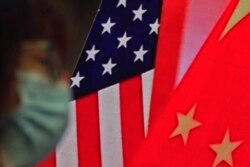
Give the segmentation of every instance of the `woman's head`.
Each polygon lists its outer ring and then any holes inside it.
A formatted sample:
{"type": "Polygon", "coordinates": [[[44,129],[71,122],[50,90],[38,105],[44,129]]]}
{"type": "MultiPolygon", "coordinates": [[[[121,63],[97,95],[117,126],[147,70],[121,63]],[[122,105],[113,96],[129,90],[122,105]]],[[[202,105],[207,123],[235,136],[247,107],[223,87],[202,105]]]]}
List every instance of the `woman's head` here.
{"type": "Polygon", "coordinates": [[[9,0],[7,1],[2,1],[0,4],[0,76],[2,81],[4,81],[0,83],[0,91],[5,93],[1,93],[0,98],[0,111],[8,109],[14,106],[18,103],[17,92],[15,89],[15,73],[19,65],[21,58],[20,47],[23,42],[30,42],[40,40],[44,40],[48,41],[51,45],[59,54],[62,61],[66,62],[66,57],[70,54],[71,40],[71,34],[72,30],[71,25],[68,13],[65,7],[59,1],[53,0],[54,1],[48,0],[9,0]]]}

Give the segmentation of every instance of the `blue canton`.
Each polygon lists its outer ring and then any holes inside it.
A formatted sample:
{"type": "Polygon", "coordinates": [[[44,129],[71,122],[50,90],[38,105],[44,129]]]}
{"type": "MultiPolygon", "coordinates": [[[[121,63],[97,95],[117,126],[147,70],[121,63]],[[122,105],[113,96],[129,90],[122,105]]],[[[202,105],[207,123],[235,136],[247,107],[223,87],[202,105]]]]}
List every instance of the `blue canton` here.
{"type": "Polygon", "coordinates": [[[154,68],[155,56],[157,40],[161,9],[161,0],[104,0],[102,3],[92,27],[91,31],[84,47],[72,78],[71,86],[74,92],[75,99],[94,92],[112,85],[134,76],[150,70],[154,68]]]}

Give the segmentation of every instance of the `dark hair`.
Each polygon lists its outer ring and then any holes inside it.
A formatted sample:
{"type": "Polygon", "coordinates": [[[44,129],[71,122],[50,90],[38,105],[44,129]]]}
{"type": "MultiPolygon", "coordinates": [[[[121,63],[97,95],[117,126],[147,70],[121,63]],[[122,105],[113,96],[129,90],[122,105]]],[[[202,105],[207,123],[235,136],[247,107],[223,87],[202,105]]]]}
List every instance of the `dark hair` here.
{"type": "Polygon", "coordinates": [[[70,48],[72,48],[72,31],[72,24],[69,13],[60,1],[54,0],[8,0],[0,2],[0,78],[1,76],[0,89],[1,94],[0,97],[0,112],[4,112],[3,111],[18,104],[17,92],[15,86],[15,75],[18,64],[20,60],[19,48],[22,41],[27,40],[46,39],[50,41],[54,48],[58,51],[61,58],[63,64],[66,64],[67,57],[70,55],[70,48]]]}

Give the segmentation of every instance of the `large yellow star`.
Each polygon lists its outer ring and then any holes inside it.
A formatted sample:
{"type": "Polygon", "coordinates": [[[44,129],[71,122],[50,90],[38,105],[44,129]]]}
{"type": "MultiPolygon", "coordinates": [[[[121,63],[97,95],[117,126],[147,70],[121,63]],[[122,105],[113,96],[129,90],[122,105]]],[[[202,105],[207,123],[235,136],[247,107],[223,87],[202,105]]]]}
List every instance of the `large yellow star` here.
{"type": "Polygon", "coordinates": [[[184,114],[177,113],[178,125],[175,130],[174,130],[170,136],[170,138],[172,138],[176,136],[181,135],[182,138],[185,146],[187,143],[188,137],[191,130],[195,128],[200,126],[201,124],[201,123],[193,119],[194,113],[196,109],[196,105],[194,105],[190,110],[187,115],[182,115],[184,114]]]}
{"type": "Polygon", "coordinates": [[[210,145],[210,148],[217,154],[215,160],[213,164],[213,167],[217,166],[217,165],[223,161],[224,161],[230,165],[231,166],[233,166],[232,153],[235,149],[237,149],[242,142],[242,141],[233,142],[231,141],[230,140],[229,130],[227,130],[223,139],[222,143],[218,144],[216,144],[210,145]]]}
{"type": "Polygon", "coordinates": [[[249,14],[250,10],[250,1],[248,0],[239,0],[238,4],[236,8],[229,21],[220,37],[220,41],[223,37],[225,37],[226,34],[241,20],[246,16],[249,14]]]}

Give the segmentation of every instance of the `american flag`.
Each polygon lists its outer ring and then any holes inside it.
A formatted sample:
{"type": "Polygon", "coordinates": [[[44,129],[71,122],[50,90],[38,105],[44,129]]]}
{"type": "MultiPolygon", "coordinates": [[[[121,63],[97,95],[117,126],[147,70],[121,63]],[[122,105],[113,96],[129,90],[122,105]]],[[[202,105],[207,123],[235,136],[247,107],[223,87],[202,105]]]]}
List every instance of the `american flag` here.
{"type": "Polygon", "coordinates": [[[74,92],[74,99],[71,103],[70,122],[68,129],[63,139],[51,157],[37,166],[42,167],[117,167],[126,166],[133,156],[137,148],[144,139],[147,133],[149,126],[159,114],[161,106],[165,103],[169,93],[173,90],[180,80],[218,19],[222,12],[225,8],[229,0],[167,0],[163,1],[163,6],[161,0],[103,0],[79,60],[72,78],[71,87],[74,92]]]}
{"type": "MultiPolygon", "coordinates": [[[[159,27],[161,6],[161,0],[141,0],[139,1],[113,0],[104,1],[100,7],[87,41],[84,47],[80,58],[72,78],[72,82],[71,87],[73,88],[75,97],[77,101],[79,117],[81,117],[80,112],[90,112],[95,113],[98,118],[95,123],[91,122],[88,126],[97,128],[83,127],[80,133],[92,133],[96,131],[95,133],[82,139],[85,144],[93,144],[89,151],[80,155],[83,159],[89,156],[85,161],[91,166],[96,163],[94,166],[122,166],[129,160],[135,149],[144,138],[144,126],[142,88],[141,83],[144,81],[138,76],[125,82],[125,80],[153,69],[155,60],[156,45],[159,27]],[[91,101],[93,96],[98,96],[96,101],[90,106],[81,101],[91,101]],[[94,106],[98,106],[96,111],[86,111],[94,106]],[[91,93],[87,99],[78,99],[91,93]],[[94,143],[89,143],[91,138],[97,141],[94,143]]],[[[89,113],[83,117],[83,119],[89,119],[89,113]]],[[[86,149],[84,143],[81,148],[86,149]]],[[[148,82],[145,77],[144,82],[148,82]]]]}
{"type": "Polygon", "coordinates": [[[72,82],[71,86],[74,90],[74,94],[76,99],[84,96],[90,93],[95,92],[124,80],[152,69],[154,65],[156,45],[160,18],[161,0],[156,0],[152,1],[146,0],[142,1],[127,2],[124,0],[111,0],[103,2],[95,19],[94,24],[87,41],[84,47],[80,58],[72,78],[71,77],[72,82]]]}

